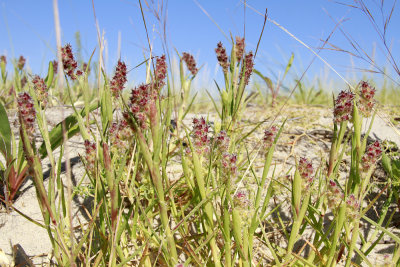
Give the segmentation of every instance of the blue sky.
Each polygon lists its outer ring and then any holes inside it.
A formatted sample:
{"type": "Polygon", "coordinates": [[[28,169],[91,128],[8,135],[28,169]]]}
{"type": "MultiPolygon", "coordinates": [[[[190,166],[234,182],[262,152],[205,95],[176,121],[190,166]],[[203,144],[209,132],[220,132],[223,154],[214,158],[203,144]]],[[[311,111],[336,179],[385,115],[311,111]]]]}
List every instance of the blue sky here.
{"type": "MultiPolygon", "coordinates": [[[[255,50],[264,18],[249,8],[244,12],[242,1],[231,0],[170,0],[163,3],[167,5],[167,19],[166,34],[170,51],[173,55],[175,50],[192,53],[203,68],[198,78],[199,82],[211,81],[219,75],[216,66],[215,49],[217,42],[221,41],[229,48],[229,41],[224,35],[243,36],[245,23],[247,50],[255,50]],[[201,9],[200,5],[219,26],[222,32],[201,9]]],[[[353,37],[367,53],[372,54],[376,50],[375,58],[380,66],[387,66],[378,36],[366,17],[359,11],[328,0],[247,0],[247,3],[263,14],[266,7],[270,18],[278,22],[296,36],[310,46],[316,48],[321,45],[321,39],[326,39],[336,25],[329,16],[336,20],[347,19],[340,27],[353,37]]],[[[55,58],[55,36],[52,0],[0,0],[1,17],[0,24],[0,54],[5,54],[8,58],[23,55],[27,58],[28,64],[34,74],[45,75],[48,61],[55,58]]],[[[104,31],[107,44],[106,61],[107,73],[111,74],[118,59],[118,36],[121,35],[121,57],[131,68],[143,60],[143,54],[148,47],[138,0],[93,0],[101,32],[104,31]]],[[[256,61],[256,68],[271,77],[277,76],[284,71],[284,67],[291,53],[295,54],[294,67],[289,75],[293,77],[301,75],[313,58],[313,54],[296,41],[273,24],[268,21],[260,46],[256,61]]],[[[59,6],[63,44],[70,43],[75,47],[75,32],[80,31],[83,50],[83,59],[87,60],[97,44],[97,34],[91,0],[59,0],[59,6]]],[[[369,66],[353,57],[353,64],[349,55],[327,50],[320,53],[339,73],[348,78],[362,75],[352,67],[365,68],[369,66]]],[[[160,25],[142,0],[150,39],[154,46],[154,52],[157,56],[163,53],[160,25]]],[[[400,58],[400,27],[400,13],[398,7],[393,13],[391,23],[388,28],[387,41],[393,46],[395,58],[400,58]]],[[[317,59],[307,73],[307,79],[311,81],[316,76],[322,77],[324,72],[330,79],[337,80],[337,76],[330,72],[325,73],[327,67],[317,59]]],[[[347,49],[352,48],[340,30],[336,30],[330,40],[334,45],[347,49]]],[[[143,69],[138,68],[130,72],[130,82],[135,83],[143,82],[143,69]]],[[[372,11],[379,18],[379,0],[366,0],[372,11]]],[[[391,7],[391,1],[386,1],[386,10],[391,7]]],[[[342,0],[346,3],[354,3],[350,0],[342,0]]],[[[159,1],[153,0],[156,6],[159,1]]]]}

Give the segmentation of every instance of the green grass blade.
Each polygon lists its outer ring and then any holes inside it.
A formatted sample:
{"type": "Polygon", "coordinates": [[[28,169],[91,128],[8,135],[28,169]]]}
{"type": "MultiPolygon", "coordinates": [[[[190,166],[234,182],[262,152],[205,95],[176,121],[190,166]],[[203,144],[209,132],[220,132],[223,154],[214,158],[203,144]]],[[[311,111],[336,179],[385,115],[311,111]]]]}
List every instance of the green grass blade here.
{"type": "MultiPolygon", "coordinates": [[[[68,116],[64,121],[57,124],[50,132],[49,135],[50,139],[51,147],[53,151],[63,143],[63,132],[62,125],[65,121],[65,125],[67,133],[68,138],[70,138],[80,131],[76,114],[71,114],[73,115],[68,116]]],[[[47,151],[44,143],[40,146],[39,151],[39,153],[42,159],[46,157],[47,155],[47,151]]],[[[90,112],[98,108],[98,104],[96,100],[90,107],[89,112],[90,112]]],[[[80,113],[83,118],[87,112],[84,108],[80,113]]]]}
{"type": "Polygon", "coordinates": [[[218,107],[216,103],[211,95],[207,89],[206,92],[213,104],[215,109],[218,114],[219,118],[222,119],[222,116],[218,109],[218,107]]]}
{"type": "Polygon", "coordinates": [[[398,244],[400,244],[400,238],[380,225],[375,222],[366,216],[365,215],[361,217],[369,223],[373,225],[380,230],[386,234],[390,237],[398,244]]]}
{"type": "Polygon", "coordinates": [[[7,158],[11,157],[11,130],[6,111],[3,105],[0,102],[0,152],[5,156],[3,157],[7,158]]]}

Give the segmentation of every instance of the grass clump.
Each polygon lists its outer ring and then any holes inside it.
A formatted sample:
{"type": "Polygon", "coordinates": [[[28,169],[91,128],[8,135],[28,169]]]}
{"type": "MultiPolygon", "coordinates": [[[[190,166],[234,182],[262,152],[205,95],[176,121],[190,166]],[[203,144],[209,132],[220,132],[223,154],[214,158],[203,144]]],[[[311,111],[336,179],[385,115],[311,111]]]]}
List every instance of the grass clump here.
{"type": "MultiPolygon", "coordinates": [[[[22,86],[20,80],[23,68],[22,59],[16,65],[14,81],[9,81],[2,65],[3,92],[8,85],[14,84],[16,89],[12,97],[2,99],[0,131],[1,136],[0,151],[7,162],[1,166],[3,191],[1,198],[7,207],[11,206],[21,183],[30,175],[33,179],[38,202],[53,249],[54,259],[59,266],[248,266],[266,265],[287,266],[323,266],[372,264],[369,256],[384,236],[391,238],[395,245],[389,259],[395,266],[400,263],[400,238],[387,229],[394,215],[389,206],[398,199],[398,161],[388,159],[380,142],[368,143],[368,138],[376,113],[375,89],[368,82],[361,82],[353,88],[339,93],[334,100],[330,147],[324,163],[317,167],[306,157],[297,157],[293,168],[286,171],[285,180],[276,175],[274,159],[287,125],[288,120],[272,118],[260,138],[253,137],[264,121],[259,122],[244,133],[242,116],[247,112],[249,100],[246,89],[254,66],[254,53],[245,50],[245,38],[231,38],[230,57],[221,42],[214,51],[224,75],[223,86],[218,85],[219,102],[208,93],[214,109],[214,117],[194,116],[187,122],[195,97],[191,93],[191,83],[199,70],[193,56],[185,52],[180,55],[180,95],[174,95],[165,54],[146,58],[146,76],[143,83],[130,90],[129,97],[123,94],[127,81],[127,65],[119,60],[110,80],[100,65],[96,67],[103,76],[97,93],[91,91],[88,81],[90,59],[86,67],[79,69],[70,45],[61,48],[62,73],[66,83],[66,91],[61,100],[71,104],[74,112],[49,131],[45,111],[52,103],[46,96],[58,97],[55,64],[50,61],[47,78],[35,77],[22,86]],[[72,187],[67,163],[67,175],[63,178],[61,167],[68,145],[67,139],[79,134],[86,149],[81,157],[85,170],[82,180],[88,182],[83,194],[92,200],[85,221],[78,221],[72,214],[72,199],[83,187],[72,187]],[[11,107],[13,98],[17,100],[20,140],[18,150],[12,135],[4,106],[11,107]],[[373,180],[374,172],[382,158],[390,178],[378,185],[373,180]],[[48,157],[50,168],[48,183],[44,182],[42,161],[48,157]],[[374,227],[371,235],[360,230],[361,222],[374,227]],[[374,208],[381,208],[380,214],[373,220],[366,213],[374,208]],[[282,219],[279,209],[288,200],[287,218],[282,219]],[[255,257],[261,242],[268,257],[255,257]],[[363,137],[361,127],[367,118],[371,118],[368,130],[363,137]],[[281,234],[280,240],[270,239],[268,228],[281,234]],[[346,157],[350,159],[346,171],[341,170],[346,157]],[[37,133],[43,141],[40,147],[36,142],[37,133]],[[85,105],[81,110],[76,104],[79,99],[85,105]],[[384,204],[378,207],[379,196],[384,198],[384,204]],[[177,173],[179,177],[172,177],[171,172],[177,173]],[[271,220],[280,222],[272,225],[271,220]]],[[[309,89],[296,80],[300,90],[295,99],[303,104],[314,104],[322,93],[309,89]]],[[[274,86],[272,81],[256,71],[273,93],[272,106],[276,104],[281,80],[274,86]]],[[[293,56],[285,69],[285,77],[293,61],[293,56]]]]}

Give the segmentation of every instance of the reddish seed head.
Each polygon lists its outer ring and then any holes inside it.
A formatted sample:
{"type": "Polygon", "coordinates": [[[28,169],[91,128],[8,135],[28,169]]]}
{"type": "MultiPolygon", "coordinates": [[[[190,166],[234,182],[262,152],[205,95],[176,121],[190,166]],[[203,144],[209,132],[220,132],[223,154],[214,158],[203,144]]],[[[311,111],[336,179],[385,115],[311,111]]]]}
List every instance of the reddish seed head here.
{"type": "Polygon", "coordinates": [[[58,70],[58,61],[57,60],[53,60],[52,64],[53,62],[53,68],[54,74],[57,74],[58,70]]]}
{"type": "Polygon", "coordinates": [[[206,154],[209,150],[209,146],[210,140],[208,136],[209,126],[203,117],[199,118],[201,119],[194,118],[193,121],[193,143],[195,147],[197,152],[200,154],[206,154]]]}
{"type": "Polygon", "coordinates": [[[278,128],[275,126],[273,126],[269,129],[264,131],[264,139],[263,137],[264,142],[264,146],[268,151],[273,144],[278,131],[278,128]]]}
{"type": "Polygon", "coordinates": [[[344,121],[348,121],[352,118],[353,106],[354,94],[350,91],[341,91],[336,99],[335,103],[334,112],[334,119],[335,123],[340,123],[344,121]]]}
{"type": "Polygon", "coordinates": [[[356,219],[358,217],[360,205],[355,196],[353,195],[355,194],[350,194],[347,198],[346,202],[347,208],[347,213],[348,217],[352,220],[356,219]]]}
{"type": "Polygon", "coordinates": [[[90,140],[85,140],[84,143],[86,153],[91,153],[96,150],[96,144],[89,141],[90,140]]]}
{"type": "Polygon", "coordinates": [[[25,84],[26,86],[27,81],[28,81],[26,76],[23,76],[21,80],[21,88],[24,88],[25,84]]]}
{"type": "Polygon", "coordinates": [[[13,85],[11,85],[9,90],[8,93],[9,96],[14,96],[15,94],[15,90],[13,85]]]}
{"type": "Polygon", "coordinates": [[[18,94],[18,98],[17,100],[20,123],[20,124],[25,126],[26,132],[31,142],[33,141],[34,137],[35,130],[34,127],[36,112],[34,106],[33,100],[29,94],[25,92],[18,94]]]}
{"type": "Polygon", "coordinates": [[[376,164],[382,153],[382,149],[381,145],[379,141],[375,141],[375,142],[369,145],[366,149],[365,153],[362,158],[361,161],[361,169],[364,173],[368,172],[370,168],[375,168],[376,164]]]}
{"type": "Polygon", "coordinates": [[[85,72],[90,73],[91,69],[90,70],[90,66],[88,66],[88,65],[86,62],[82,64],[82,70],[85,72]]]}
{"type": "Polygon", "coordinates": [[[183,53],[182,60],[185,61],[186,64],[189,70],[192,74],[193,76],[197,74],[198,70],[196,66],[196,63],[194,58],[191,54],[184,52],[183,53]]]}
{"type": "Polygon", "coordinates": [[[238,208],[247,209],[249,206],[250,208],[250,200],[249,200],[247,192],[243,190],[239,190],[234,196],[233,200],[235,207],[240,207],[238,208]]]}
{"type": "Polygon", "coordinates": [[[217,47],[215,50],[217,57],[217,59],[219,63],[222,68],[224,73],[227,73],[229,65],[228,61],[228,57],[227,56],[226,51],[221,42],[220,41],[217,45],[217,47]]]}
{"type": "Polygon", "coordinates": [[[222,131],[216,136],[215,141],[217,151],[222,153],[227,151],[229,147],[230,139],[227,135],[225,131],[222,131]]]}
{"type": "Polygon", "coordinates": [[[242,58],[244,53],[245,43],[245,39],[238,36],[236,36],[236,42],[235,49],[237,62],[240,62],[242,58]]]}
{"type": "Polygon", "coordinates": [[[124,88],[125,84],[127,81],[127,68],[125,63],[121,61],[118,61],[115,73],[110,83],[110,89],[114,97],[118,98],[120,94],[124,88]]]}
{"type": "Polygon", "coordinates": [[[328,205],[332,211],[338,210],[337,209],[342,201],[343,201],[344,195],[340,188],[336,183],[335,181],[331,180],[330,179],[328,186],[327,198],[328,200],[328,205]]]}
{"type": "Polygon", "coordinates": [[[20,71],[21,70],[24,68],[26,61],[26,59],[21,55],[18,60],[17,67],[20,71]]]}
{"type": "Polygon", "coordinates": [[[132,113],[140,127],[144,129],[146,128],[146,118],[149,114],[151,105],[156,101],[158,96],[158,92],[154,88],[154,83],[148,84],[142,84],[132,90],[129,105],[130,109],[132,113]]]}
{"type": "Polygon", "coordinates": [[[299,161],[298,168],[300,175],[303,179],[304,182],[302,183],[303,187],[303,190],[307,190],[310,186],[312,184],[313,178],[313,167],[311,162],[305,158],[301,157],[299,161]]]}
{"type": "Polygon", "coordinates": [[[365,82],[366,81],[361,81],[359,86],[360,88],[360,96],[358,104],[358,107],[360,111],[364,117],[369,117],[375,104],[374,97],[376,91],[374,87],[370,86],[369,83],[365,82]]]}
{"type": "Polygon", "coordinates": [[[120,152],[125,153],[125,151],[129,149],[130,145],[130,141],[131,141],[133,136],[133,132],[131,128],[126,120],[122,120],[121,122],[117,123],[113,123],[109,130],[111,147],[114,150],[112,151],[117,153],[120,152]]]}
{"type": "Polygon", "coordinates": [[[38,101],[43,108],[45,108],[47,104],[48,94],[48,89],[43,79],[41,78],[37,75],[35,75],[32,81],[37,98],[38,101]]]}
{"type": "Polygon", "coordinates": [[[5,55],[1,55],[0,58],[0,62],[5,64],[6,66],[7,62],[6,57],[5,55]]]}
{"type": "Polygon", "coordinates": [[[165,79],[166,78],[167,70],[166,59],[165,55],[160,56],[162,57],[157,57],[156,61],[155,78],[156,81],[153,84],[154,90],[155,88],[158,92],[165,84],[164,78],[165,79]]]}
{"type": "Polygon", "coordinates": [[[237,173],[237,167],[236,162],[237,164],[237,158],[236,154],[226,153],[226,152],[222,155],[221,162],[222,170],[223,182],[226,182],[227,179],[231,178],[231,179],[236,177],[237,173]]]}
{"type": "Polygon", "coordinates": [[[87,169],[89,172],[93,173],[95,170],[96,152],[96,143],[93,143],[88,140],[85,140],[84,143],[86,155],[87,169]]]}
{"type": "Polygon", "coordinates": [[[70,44],[66,44],[65,46],[61,48],[62,57],[62,61],[64,70],[67,74],[72,80],[75,80],[77,75],[82,75],[82,71],[78,70],[77,69],[77,65],[78,65],[74,58],[74,56],[72,52],[72,49],[70,44]]]}
{"type": "Polygon", "coordinates": [[[245,84],[246,85],[249,83],[250,77],[252,73],[254,65],[254,60],[252,51],[251,51],[247,54],[246,55],[244,61],[244,63],[241,74],[241,78],[242,78],[244,72],[245,84]],[[245,72],[244,70],[245,67],[245,72]]]}

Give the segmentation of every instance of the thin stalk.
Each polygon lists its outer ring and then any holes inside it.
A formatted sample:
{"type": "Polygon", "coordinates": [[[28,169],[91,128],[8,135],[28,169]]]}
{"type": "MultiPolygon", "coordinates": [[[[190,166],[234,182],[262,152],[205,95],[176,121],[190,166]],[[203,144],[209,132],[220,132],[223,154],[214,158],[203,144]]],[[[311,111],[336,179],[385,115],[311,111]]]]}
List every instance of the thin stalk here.
{"type": "Polygon", "coordinates": [[[152,156],[144,136],[140,128],[134,123],[135,128],[138,141],[140,148],[142,153],[150,172],[151,177],[155,186],[158,198],[159,199],[160,215],[163,227],[166,235],[170,253],[171,253],[171,261],[176,265],[178,258],[176,249],[176,245],[169,225],[168,212],[167,203],[166,205],[164,191],[162,183],[162,178],[159,172],[159,169],[156,169],[152,159],[152,156]]]}
{"type": "Polygon", "coordinates": [[[342,204],[339,209],[339,210],[336,221],[334,233],[332,236],[331,240],[331,244],[329,252],[328,260],[326,265],[324,265],[328,267],[336,265],[335,256],[336,249],[339,239],[342,228],[346,218],[346,205],[342,204]]]}
{"type": "Polygon", "coordinates": [[[230,201],[229,200],[231,189],[231,183],[229,178],[228,176],[225,191],[226,191],[225,196],[223,214],[223,219],[224,239],[225,259],[225,266],[229,266],[228,267],[232,266],[231,239],[231,233],[230,235],[231,227],[230,214],[229,209],[229,205],[230,201]]]}
{"type": "Polygon", "coordinates": [[[356,243],[358,239],[359,231],[359,218],[358,218],[354,221],[354,225],[352,235],[351,242],[346,260],[346,264],[345,267],[349,267],[351,263],[352,256],[356,243]]]}
{"type": "Polygon", "coordinates": [[[286,251],[286,257],[285,255],[284,261],[288,261],[290,259],[292,255],[292,251],[295,243],[298,239],[298,234],[303,222],[303,219],[307,210],[310,198],[310,193],[308,193],[304,198],[301,208],[297,217],[293,224],[288,244],[286,251]]]}
{"type": "MultiPolygon", "coordinates": [[[[207,198],[207,197],[204,178],[201,165],[201,161],[198,156],[197,153],[193,153],[193,159],[195,174],[196,179],[201,198],[203,200],[207,198]]],[[[206,222],[206,228],[207,232],[211,232],[214,230],[213,215],[213,210],[212,206],[210,202],[205,203],[206,222]]],[[[212,254],[214,259],[214,262],[215,266],[221,266],[220,263],[219,250],[216,244],[216,241],[214,236],[213,236],[210,241],[210,245],[212,254]]],[[[193,152],[193,148],[192,146],[192,150],[193,152]]]]}

